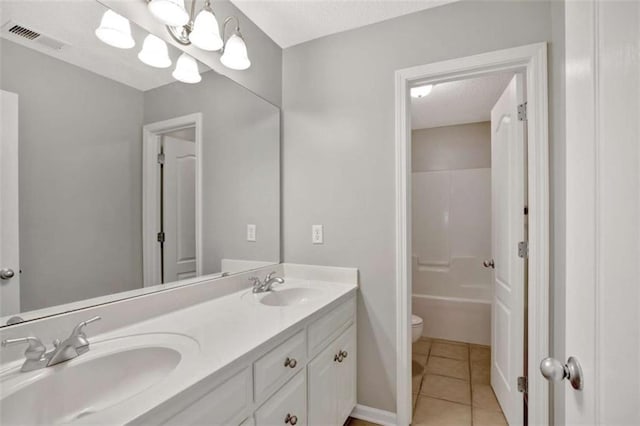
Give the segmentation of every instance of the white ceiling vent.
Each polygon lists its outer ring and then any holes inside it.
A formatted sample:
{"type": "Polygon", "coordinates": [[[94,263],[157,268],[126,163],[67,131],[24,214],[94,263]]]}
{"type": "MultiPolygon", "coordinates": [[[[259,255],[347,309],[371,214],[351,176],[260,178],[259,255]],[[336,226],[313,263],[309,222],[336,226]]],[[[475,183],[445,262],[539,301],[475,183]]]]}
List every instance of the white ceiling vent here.
{"type": "Polygon", "coordinates": [[[60,50],[67,45],[60,41],[47,36],[26,26],[18,24],[12,21],[9,21],[2,26],[2,33],[5,38],[12,39],[17,39],[28,42],[36,43],[53,50],[60,50]],[[9,35],[9,37],[5,36],[9,35]]]}

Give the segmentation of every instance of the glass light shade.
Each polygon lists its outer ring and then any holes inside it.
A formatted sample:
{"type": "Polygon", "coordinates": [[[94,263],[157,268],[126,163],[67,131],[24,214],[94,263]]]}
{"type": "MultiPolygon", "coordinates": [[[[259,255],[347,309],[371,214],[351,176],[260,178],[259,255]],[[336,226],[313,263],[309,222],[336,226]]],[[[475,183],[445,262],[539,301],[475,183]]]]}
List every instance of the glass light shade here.
{"type": "Polygon", "coordinates": [[[426,85],[414,87],[410,89],[410,91],[411,97],[415,98],[419,98],[424,97],[430,94],[433,88],[433,85],[429,84],[430,85],[426,85]]]}
{"type": "Polygon", "coordinates": [[[195,19],[192,32],[189,35],[189,40],[198,48],[208,51],[216,51],[221,49],[223,45],[223,41],[221,38],[218,23],[214,14],[209,9],[205,8],[199,12],[195,19]]]}
{"type": "Polygon", "coordinates": [[[153,15],[155,17],[166,25],[179,27],[185,25],[189,22],[189,15],[186,10],[184,4],[184,0],[151,0],[148,4],[148,9],[153,15]]]}
{"type": "Polygon", "coordinates": [[[127,49],[131,48],[135,46],[135,41],[132,36],[131,32],[131,28],[129,20],[111,10],[107,10],[102,17],[100,25],[95,31],[96,36],[105,43],[116,48],[127,49]]]}
{"type": "Polygon", "coordinates": [[[144,63],[150,66],[158,68],[167,68],[171,66],[171,60],[168,54],[168,48],[165,42],[156,36],[149,33],[144,40],[142,49],[138,54],[138,58],[144,63]]]}
{"type": "Polygon", "coordinates": [[[178,59],[176,65],[175,69],[172,74],[175,79],[182,82],[192,84],[197,83],[201,81],[201,76],[199,72],[196,60],[192,57],[185,53],[182,53],[178,59]]]}
{"type": "Polygon", "coordinates": [[[227,41],[224,50],[224,52],[220,59],[222,64],[231,69],[238,70],[244,70],[250,67],[251,63],[248,57],[245,43],[241,36],[237,33],[231,36],[227,41]]]}

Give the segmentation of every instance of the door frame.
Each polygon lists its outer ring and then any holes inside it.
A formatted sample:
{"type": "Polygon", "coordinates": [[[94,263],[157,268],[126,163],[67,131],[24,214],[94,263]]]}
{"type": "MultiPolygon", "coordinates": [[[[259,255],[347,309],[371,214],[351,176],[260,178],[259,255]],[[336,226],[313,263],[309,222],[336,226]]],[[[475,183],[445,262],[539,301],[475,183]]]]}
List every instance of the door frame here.
{"type": "Polygon", "coordinates": [[[197,276],[202,275],[202,124],[203,120],[202,113],[195,113],[148,124],[143,127],[143,153],[142,157],[143,165],[142,205],[143,261],[143,287],[157,285],[161,278],[161,250],[156,238],[160,228],[160,198],[161,178],[157,156],[160,151],[162,134],[191,127],[195,127],[196,176],[195,189],[196,239],[195,243],[196,271],[197,276]]]}
{"type": "Polygon", "coordinates": [[[546,424],[549,420],[549,385],[538,372],[537,361],[549,355],[549,172],[548,127],[547,50],[547,44],[543,42],[397,70],[395,76],[396,213],[396,387],[397,424],[403,426],[410,424],[412,419],[411,340],[412,287],[411,276],[411,128],[409,86],[416,83],[434,84],[508,71],[524,72],[526,76],[527,114],[527,158],[529,241],[528,278],[528,414],[529,424],[546,424]]]}

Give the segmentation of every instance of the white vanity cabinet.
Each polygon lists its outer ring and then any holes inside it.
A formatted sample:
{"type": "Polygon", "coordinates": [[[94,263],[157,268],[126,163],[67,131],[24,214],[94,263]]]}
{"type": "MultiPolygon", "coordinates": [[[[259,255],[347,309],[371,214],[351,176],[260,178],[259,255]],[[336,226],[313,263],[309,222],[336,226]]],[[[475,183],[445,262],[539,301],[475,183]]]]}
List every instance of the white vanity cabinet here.
{"type": "Polygon", "coordinates": [[[273,338],[270,344],[262,345],[265,349],[249,356],[250,360],[240,366],[228,367],[236,372],[230,371],[222,381],[213,381],[208,385],[201,382],[154,410],[156,415],[146,416],[133,423],[185,425],[291,426],[342,426],[356,404],[356,299],[354,293],[325,313],[311,315],[296,328],[273,338]]]}

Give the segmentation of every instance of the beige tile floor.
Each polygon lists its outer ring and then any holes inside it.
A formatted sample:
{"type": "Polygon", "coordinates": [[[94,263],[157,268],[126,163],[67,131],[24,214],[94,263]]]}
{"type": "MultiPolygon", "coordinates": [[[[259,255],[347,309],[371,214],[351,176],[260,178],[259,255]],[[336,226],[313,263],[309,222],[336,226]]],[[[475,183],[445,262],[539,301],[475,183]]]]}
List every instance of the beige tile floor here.
{"type": "MultiPolygon", "coordinates": [[[[507,424],[490,384],[490,347],[424,338],[413,345],[413,405],[414,411],[412,425],[487,426],[506,426],[507,424]]],[[[371,426],[375,424],[351,418],[345,425],[352,426],[371,426]]]]}

